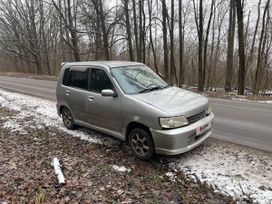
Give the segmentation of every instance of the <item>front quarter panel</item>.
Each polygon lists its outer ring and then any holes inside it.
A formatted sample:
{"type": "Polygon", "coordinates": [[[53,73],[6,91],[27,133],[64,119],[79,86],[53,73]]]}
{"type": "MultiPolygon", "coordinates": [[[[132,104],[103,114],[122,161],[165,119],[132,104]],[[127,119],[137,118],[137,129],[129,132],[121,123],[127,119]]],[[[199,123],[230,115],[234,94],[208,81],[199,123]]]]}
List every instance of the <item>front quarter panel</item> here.
{"type": "Polygon", "coordinates": [[[159,122],[159,117],[168,117],[169,115],[168,113],[155,107],[151,105],[141,101],[133,97],[133,95],[123,95],[122,98],[121,102],[122,106],[121,107],[122,111],[121,115],[122,121],[123,133],[125,133],[127,126],[132,122],[137,122],[146,126],[153,129],[161,129],[159,122]]]}

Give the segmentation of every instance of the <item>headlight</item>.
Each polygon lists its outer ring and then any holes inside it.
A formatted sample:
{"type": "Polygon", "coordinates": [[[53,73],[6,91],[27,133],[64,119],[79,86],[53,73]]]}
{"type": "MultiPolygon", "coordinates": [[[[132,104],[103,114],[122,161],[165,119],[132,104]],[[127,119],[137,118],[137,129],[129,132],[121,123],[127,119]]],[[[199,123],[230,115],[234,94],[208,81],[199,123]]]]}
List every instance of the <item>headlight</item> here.
{"type": "Polygon", "coordinates": [[[162,128],[164,128],[168,129],[181,127],[189,124],[188,121],[185,116],[177,116],[179,117],[163,118],[158,119],[160,120],[160,124],[162,128]]]}
{"type": "Polygon", "coordinates": [[[208,108],[206,111],[206,115],[208,115],[212,113],[212,108],[211,110],[210,104],[208,108]]]}

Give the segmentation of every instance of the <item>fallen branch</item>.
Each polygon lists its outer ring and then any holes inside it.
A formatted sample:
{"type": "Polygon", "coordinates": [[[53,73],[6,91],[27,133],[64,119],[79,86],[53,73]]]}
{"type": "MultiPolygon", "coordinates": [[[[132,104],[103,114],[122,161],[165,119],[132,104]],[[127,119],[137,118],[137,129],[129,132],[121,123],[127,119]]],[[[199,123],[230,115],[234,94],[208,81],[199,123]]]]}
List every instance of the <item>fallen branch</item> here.
{"type": "Polygon", "coordinates": [[[59,184],[65,184],[65,179],[61,169],[61,166],[58,159],[56,158],[57,157],[53,158],[52,164],[54,168],[54,171],[58,179],[59,184]]]}

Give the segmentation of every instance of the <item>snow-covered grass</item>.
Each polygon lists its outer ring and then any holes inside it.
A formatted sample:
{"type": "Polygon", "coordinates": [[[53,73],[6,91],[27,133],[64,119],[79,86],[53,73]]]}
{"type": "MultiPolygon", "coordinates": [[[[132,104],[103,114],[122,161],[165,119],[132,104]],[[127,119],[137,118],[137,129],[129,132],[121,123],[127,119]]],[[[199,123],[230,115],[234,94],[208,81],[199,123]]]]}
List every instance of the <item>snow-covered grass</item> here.
{"type": "Polygon", "coordinates": [[[27,128],[31,128],[26,122],[22,123],[20,122],[29,118],[32,118],[32,123],[35,122],[35,127],[31,127],[34,128],[43,128],[44,126],[57,128],[71,135],[88,141],[92,143],[102,144],[110,146],[119,142],[119,141],[109,137],[102,136],[92,131],[89,131],[85,129],[81,129],[73,131],[67,130],[63,125],[61,119],[57,114],[56,103],[52,101],[40,98],[12,92],[8,92],[0,89],[0,106],[7,108],[14,111],[18,112],[17,116],[7,119],[5,127],[10,129],[13,131],[23,131],[27,128]]]}
{"type": "Polygon", "coordinates": [[[20,132],[22,134],[27,134],[25,130],[24,129],[24,125],[23,127],[20,123],[19,124],[17,120],[10,120],[8,119],[4,124],[3,128],[4,127],[5,128],[10,129],[11,132],[20,132]]]}
{"type": "MultiPolygon", "coordinates": [[[[169,172],[165,175],[174,181],[176,171],[182,171],[189,177],[198,179],[202,182],[206,182],[222,193],[233,196],[235,198],[242,198],[246,196],[251,198],[259,203],[268,204],[272,204],[272,154],[249,148],[224,142],[218,140],[210,139],[205,142],[204,145],[196,149],[185,154],[173,157],[161,157],[169,161],[169,172]]],[[[81,129],[74,131],[70,131],[65,128],[62,123],[61,118],[57,115],[55,102],[35,97],[0,90],[0,107],[4,107],[16,112],[18,116],[6,118],[4,127],[14,131],[24,132],[29,128],[43,128],[44,126],[57,128],[72,136],[78,137],[93,143],[103,144],[108,146],[112,146],[118,144],[118,140],[113,139],[110,137],[106,137],[86,129],[81,129]],[[27,122],[28,120],[31,121],[32,127],[27,122]],[[33,120],[35,124],[33,126],[33,120]]],[[[129,172],[129,169],[124,166],[111,165],[111,168],[116,171],[123,172],[129,172]]]]}
{"type": "Polygon", "coordinates": [[[202,182],[206,182],[216,188],[222,193],[230,195],[237,198],[249,197],[259,203],[269,204],[272,203],[272,154],[249,148],[212,139],[205,142],[203,146],[180,156],[166,159],[170,161],[169,166],[173,171],[183,171],[185,174],[194,179],[198,178],[202,182]]]}

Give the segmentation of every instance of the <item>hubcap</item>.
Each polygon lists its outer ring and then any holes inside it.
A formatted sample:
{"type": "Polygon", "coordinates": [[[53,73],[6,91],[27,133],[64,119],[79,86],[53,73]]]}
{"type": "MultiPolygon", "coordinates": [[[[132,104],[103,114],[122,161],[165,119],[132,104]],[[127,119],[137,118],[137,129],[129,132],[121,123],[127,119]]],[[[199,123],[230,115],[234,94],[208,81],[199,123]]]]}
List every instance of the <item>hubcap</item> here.
{"type": "Polygon", "coordinates": [[[149,147],[146,140],[146,137],[138,133],[134,133],[131,140],[131,144],[133,149],[137,154],[141,156],[145,156],[148,152],[149,151],[149,147]]]}
{"type": "Polygon", "coordinates": [[[70,111],[66,109],[65,109],[63,113],[63,120],[66,126],[70,126],[72,123],[72,116],[70,111]]]}

